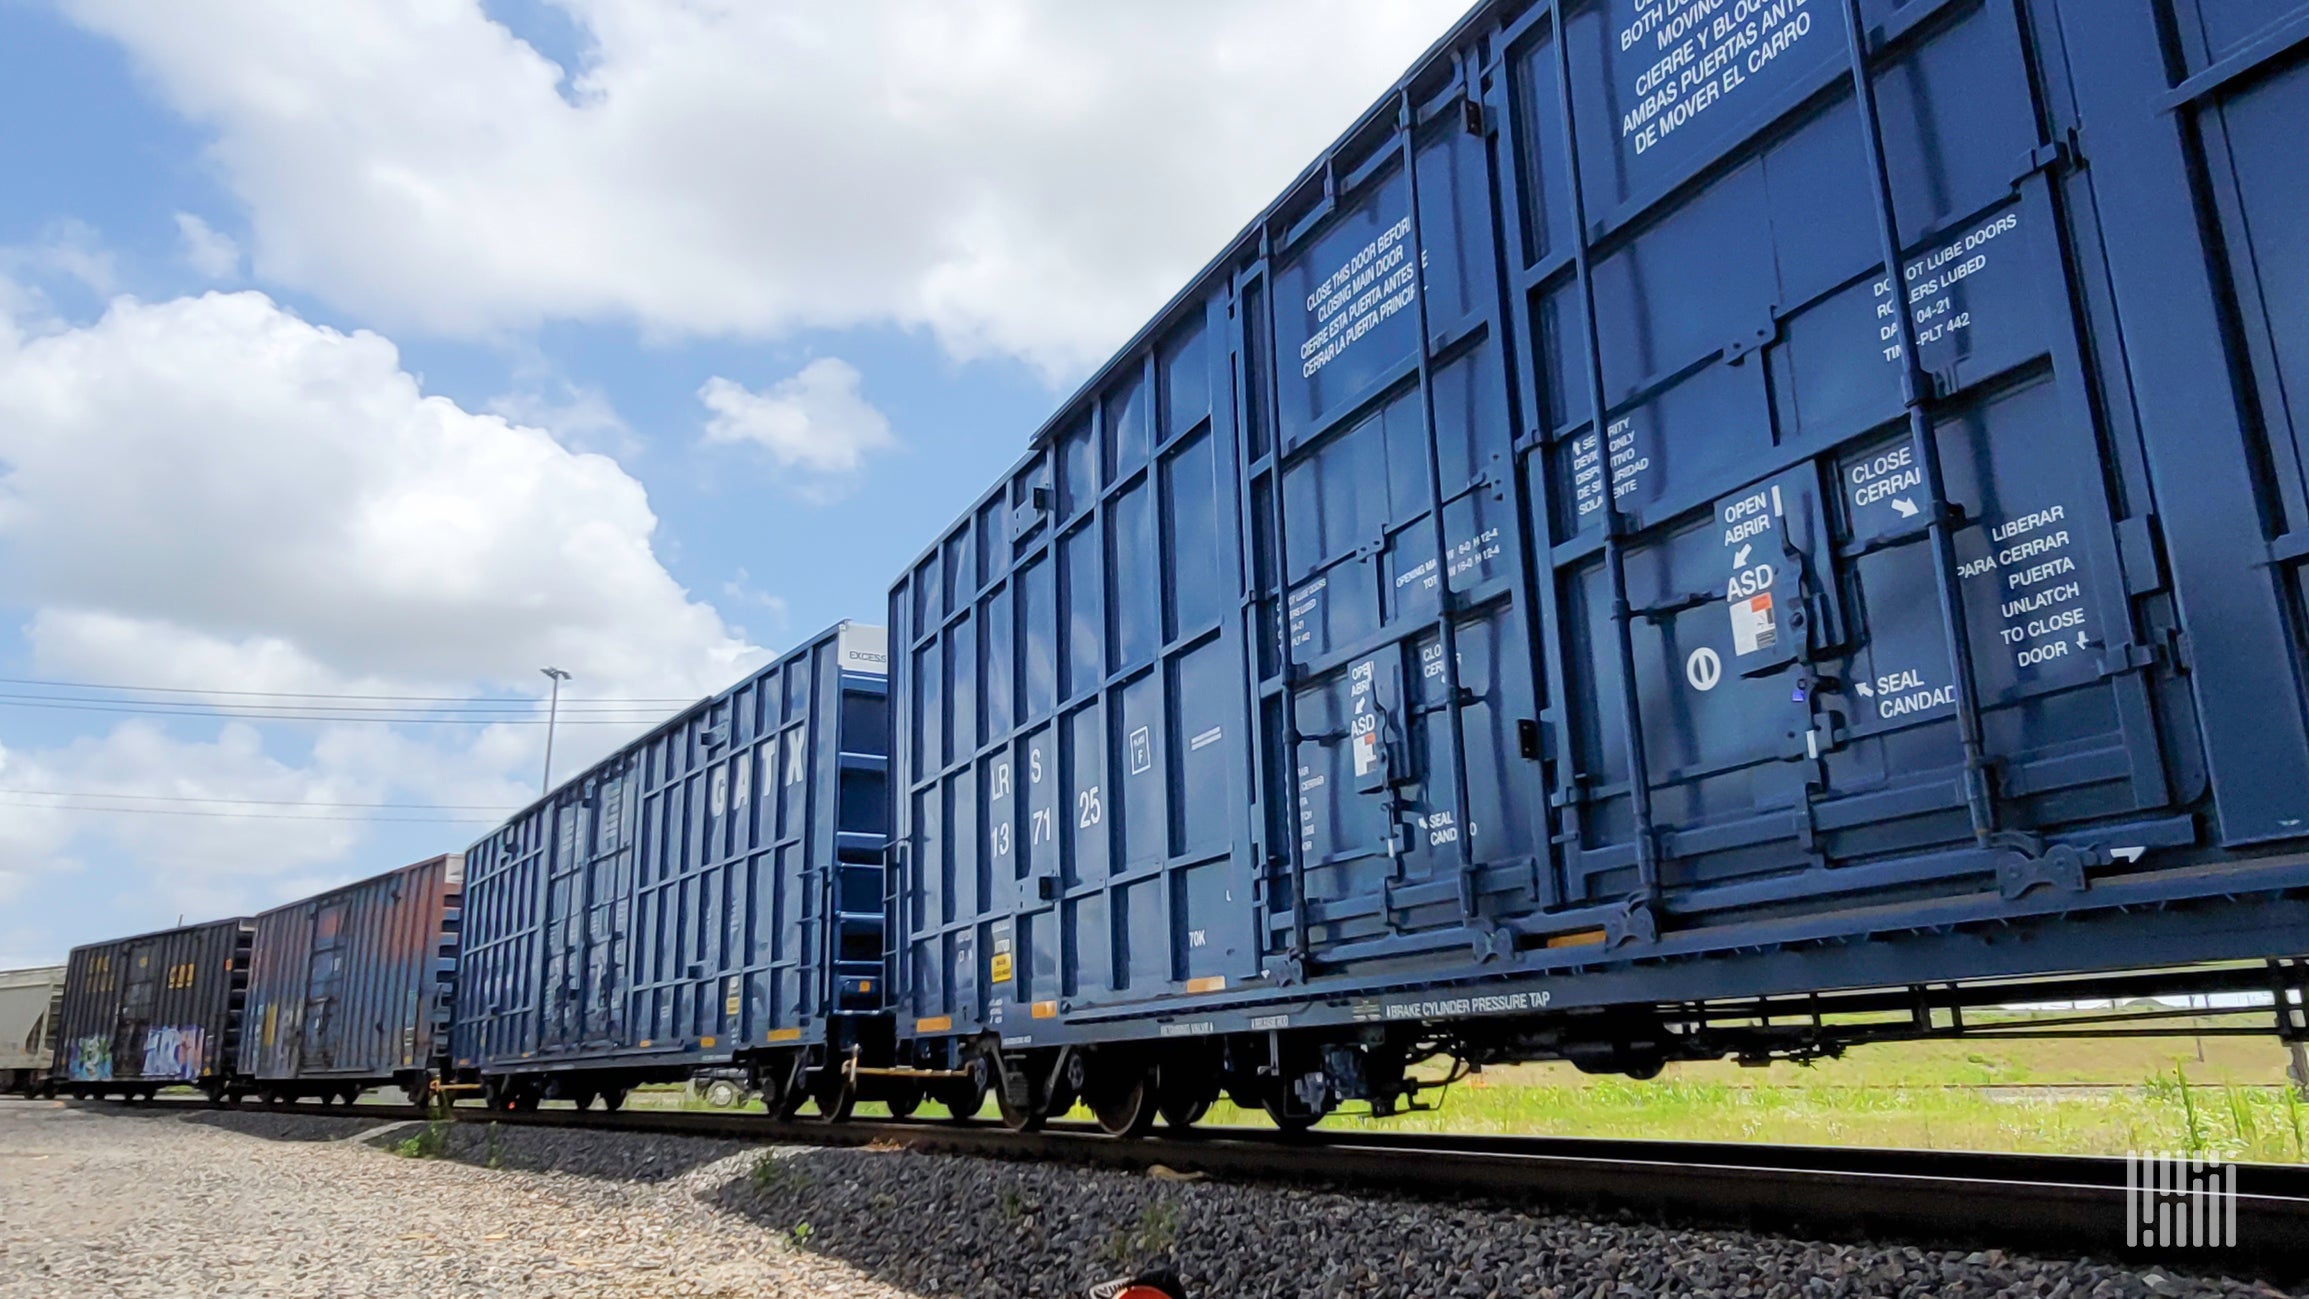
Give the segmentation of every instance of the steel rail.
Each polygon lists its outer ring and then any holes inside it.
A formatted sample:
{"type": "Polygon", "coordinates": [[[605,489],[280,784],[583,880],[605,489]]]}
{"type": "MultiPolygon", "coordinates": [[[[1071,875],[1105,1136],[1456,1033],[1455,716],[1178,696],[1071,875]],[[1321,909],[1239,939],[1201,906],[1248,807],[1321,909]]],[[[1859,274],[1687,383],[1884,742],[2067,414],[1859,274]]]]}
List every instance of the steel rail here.
{"type": "MultiPolygon", "coordinates": [[[[1087,1124],[1056,1124],[1039,1133],[1017,1134],[990,1122],[859,1120],[838,1124],[778,1120],[742,1112],[628,1109],[613,1114],[565,1109],[505,1112],[460,1105],[449,1112],[456,1122],[602,1130],[827,1147],[896,1147],[926,1153],[1143,1171],[1153,1167],[1239,1180],[1490,1201],[1527,1211],[1630,1214],[1679,1225],[1712,1225],[1830,1239],[1872,1239],[1969,1249],[2001,1247],[2042,1257],[2096,1256],[2121,1262],[2243,1275],[2282,1284],[2309,1280],[2309,1166],[2237,1164],[2236,1245],[2213,1251],[2128,1251],[2128,1168],[2123,1158],[1601,1138],[1317,1130],[1293,1137],[1263,1128],[1203,1127],[1183,1136],[1114,1141],[1087,1124]]],[[[252,1108],[242,1112],[396,1121],[423,1121],[427,1112],[407,1105],[297,1105],[252,1108]]],[[[204,1101],[164,1101],[102,1107],[123,1113],[182,1114],[209,1111],[204,1101]]]]}

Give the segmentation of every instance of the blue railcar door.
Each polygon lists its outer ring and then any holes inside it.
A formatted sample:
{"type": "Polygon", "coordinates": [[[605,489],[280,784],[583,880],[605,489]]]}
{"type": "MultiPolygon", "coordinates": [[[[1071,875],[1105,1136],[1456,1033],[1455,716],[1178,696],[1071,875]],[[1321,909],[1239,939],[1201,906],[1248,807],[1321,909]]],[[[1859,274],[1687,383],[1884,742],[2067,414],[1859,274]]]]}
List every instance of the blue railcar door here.
{"type": "Polygon", "coordinates": [[[1262,714],[1268,760],[1268,947],[1283,966],[1312,957],[1331,966],[1455,950],[1474,958],[1500,954],[1501,923],[1552,903],[1542,816],[1524,788],[1536,772],[1538,720],[1516,497],[1515,429],[1492,212],[1491,137],[1484,109],[1456,82],[1403,105],[1415,126],[1332,161],[1327,196],[1311,211],[1285,212],[1290,228],[1271,251],[1271,308],[1252,344],[1252,402],[1275,398],[1244,450],[1263,603],[1262,714]]]}
{"type": "Polygon", "coordinates": [[[623,1043],[631,860],[629,818],[633,775],[630,762],[619,762],[557,792],[550,820],[552,839],[547,859],[540,1053],[571,1054],[623,1043]]]}
{"type": "Polygon", "coordinates": [[[584,981],[589,963],[584,896],[591,820],[583,795],[572,789],[559,795],[550,817],[552,839],[548,853],[544,918],[544,968],[539,1049],[546,1054],[564,1054],[578,1050],[584,1042],[584,981]]]}
{"type": "Polygon", "coordinates": [[[300,1030],[292,1040],[295,1044],[289,1074],[327,1073],[339,1067],[334,1053],[339,1034],[338,1013],[344,992],[345,938],[348,901],[342,897],[312,908],[310,936],[300,1030]]]}
{"type": "Polygon", "coordinates": [[[583,1039],[591,1046],[612,1046],[626,1043],[627,983],[634,851],[630,826],[638,774],[630,762],[602,774],[591,795],[592,837],[585,874],[584,915],[584,973],[580,997],[583,1039]]]}
{"type": "Polygon", "coordinates": [[[2136,412],[2157,499],[2159,532],[2184,624],[2221,842],[2238,846],[2299,837],[2309,825],[2309,720],[2293,687],[2309,659],[2302,632],[2309,603],[2309,266],[2309,177],[2299,133],[2309,118],[2309,4],[2299,0],[2157,0],[2119,24],[2088,3],[2038,4],[2037,28],[2065,59],[2050,92],[2071,99],[2091,138],[2091,160],[2069,185],[2098,215],[2115,310],[2124,322],[2122,387],[2111,386],[2115,409],[2136,412]]]}
{"type": "MultiPolygon", "coordinates": [[[[1564,6],[1568,59],[1542,11],[1509,37],[1496,104],[1511,123],[1513,303],[1530,344],[1528,484],[1559,719],[1546,796],[1564,811],[1561,899],[1570,909],[1626,906],[1629,924],[1598,929],[1613,941],[1646,934],[1651,918],[1813,908],[1854,893],[1941,887],[1973,891],[2005,861],[2024,871],[2067,826],[2101,823],[2085,843],[2107,869],[2195,833],[2173,810],[2191,794],[2166,765],[2153,677],[2167,666],[2142,599],[2160,586],[2139,458],[2098,417],[2073,246],[2080,220],[2063,188],[2073,114],[2042,97],[2018,5],[1865,3],[1857,48],[1838,4],[1766,3],[1733,61],[1681,100],[1645,95],[1692,58],[1713,59],[1704,27],[1653,23],[1656,5],[1611,0],[1564,6]]],[[[2061,873],[2005,886],[2082,883],[2061,873]]]]}

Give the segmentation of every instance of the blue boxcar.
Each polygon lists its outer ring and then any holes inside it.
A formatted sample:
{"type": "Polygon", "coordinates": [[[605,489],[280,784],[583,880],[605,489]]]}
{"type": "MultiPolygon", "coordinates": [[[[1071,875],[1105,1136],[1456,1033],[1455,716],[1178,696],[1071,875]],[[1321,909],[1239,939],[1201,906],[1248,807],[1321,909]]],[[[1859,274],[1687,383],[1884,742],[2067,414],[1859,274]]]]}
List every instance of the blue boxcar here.
{"type": "Polygon", "coordinates": [[[452,854],[423,861],[259,914],[254,921],[243,1031],[239,1041],[236,1087],[276,1101],[313,1097],[350,1099],[369,1087],[400,1086],[413,1104],[426,1101],[446,1050],[461,918],[462,858],[452,854]]]}
{"type": "Polygon", "coordinates": [[[858,1052],[877,1064],[888,1052],[887,1018],[879,1016],[887,801],[885,637],[881,629],[843,623],[720,695],[706,699],[554,791],[467,852],[464,942],[453,1046],[457,1074],[478,1079],[493,1104],[526,1108],[549,1096],[616,1105],[634,1082],[685,1079],[701,1068],[745,1070],[773,1108],[793,1107],[817,1092],[830,1113],[848,1108],[858,1052]]]}
{"type": "MultiPolygon", "coordinates": [[[[897,582],[890,601],[896,745],[893,1000],[905,1060],[995,1082],[1014,1122],[1082,1095],[1116,1128],[1196,1114],[1222,1087],[1296,1125],[1349,1098],[1389,1110],[1417,1092],[1402,1069],[1435,1047],[1469,1062],[1553,1056],[1642,1076],[1679,1057],[1815,1055],[1864,1037],[1941,1033],[1956,982],[2309,953],[2309,713],[2304,712],[2303,561],[2309,558],[2309,179],[2298,136],[2309,115],[2304,0],[1769,0],[1717,3],[1482,4],[1056,415],[1021,462],[897,582]],[[1870,1030],[1808,1018],[1824,1005],[1890,1017],[1870,1030]],[[1758,1000],[1866,988],[1837,1003],[1758,1000]]],[[[2223,986],[2299,988],[2298,964],[2207,974],[2223,986]]]]}

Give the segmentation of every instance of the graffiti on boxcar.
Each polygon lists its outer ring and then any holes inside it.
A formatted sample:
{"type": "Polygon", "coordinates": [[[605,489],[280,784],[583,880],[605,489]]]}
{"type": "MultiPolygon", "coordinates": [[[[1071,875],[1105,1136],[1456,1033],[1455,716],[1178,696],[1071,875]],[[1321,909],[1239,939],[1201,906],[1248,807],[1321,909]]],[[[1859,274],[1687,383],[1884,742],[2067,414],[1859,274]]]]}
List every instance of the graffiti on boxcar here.
{"type": "Polygon", "coordinates": [[[146,1035],[143,1076],[193,1082],[201,1076],[205,1052],[205,1032],[199,1026],[163,1026],[149,1029],[146,1035]]]}
{"type": "Polygon", "coordinates": [[[112,1041],[105,1036],[86,1036],[74,1040],[70,1046],[67,1057],[67,1076],[76,1081],[105,1081],[113,1078],[112,1041]]]}

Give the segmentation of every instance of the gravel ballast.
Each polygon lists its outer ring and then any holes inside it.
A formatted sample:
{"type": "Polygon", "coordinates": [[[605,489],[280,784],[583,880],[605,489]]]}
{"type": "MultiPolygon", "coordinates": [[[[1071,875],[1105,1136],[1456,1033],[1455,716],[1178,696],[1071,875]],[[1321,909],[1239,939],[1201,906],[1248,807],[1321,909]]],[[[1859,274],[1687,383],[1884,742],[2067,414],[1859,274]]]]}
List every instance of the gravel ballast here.
{"type": "Polygon", "coordinates": [[[730,1185],[724,1203],[772,1228],[791,1231],[806,1223],[811,1247],[921,1294],[989,1299],[1080,1294],[1081,1280],[1163,1264],[1177,1269],[1193,1299],[1346,1299],[1351,1296],[1532,1297],[1536,1299],[1636,1299],[1660,1294],[1785,1299],[1828,1297],[2040,1296],[2075,1299],[2181,1295],[2276,1296],[2286,1292],[2256,1283],[1977,1251],[1806,1242],[1733,1231],[1687,1230],[1476,1206],[893,1151],[818,1149],[776,1152],[773,1170],[730,1185]]]}
{"type": "Polygon", "coordinates": [[[0,1100],[0,1297],[30,1299],[233,1295],[405,1299],[673,1296],[899,1299],[904,1293],[836,1260],[812,1255],[711,1204],[717,1190],[750,1167],[759,1153],[732,1143],[504,1128],[492,1143],[486,1129],[457,1125],[448,1131],[450,1153],[472,1160],[404,1158],[381,1148],[423,1134],[424,1125],[248,1113],[151,1111],[0,1100]]]}
{"type": "Polygon", "coordinates": [[[1829,1244],[1451,1204],[879,1150],[763,1148],[730,1141],[508,1126],[388,1124],[359,1119],[0,1102],[0,1295],[584,1296],[1079,1297],[1090,1283],[1153,1264],[1177,1268],[1194,1298],[1396,1296],[1634,1299],[1659,1294],[1804,1299],[1820,1296],[2047,1296],[2059,1299],[2283,1293],[2254,1283],[2092,1263],[1878,1245],[1829,1244]],[[415,1140],[426,1159],[394,1153],[415,1140]]]}

